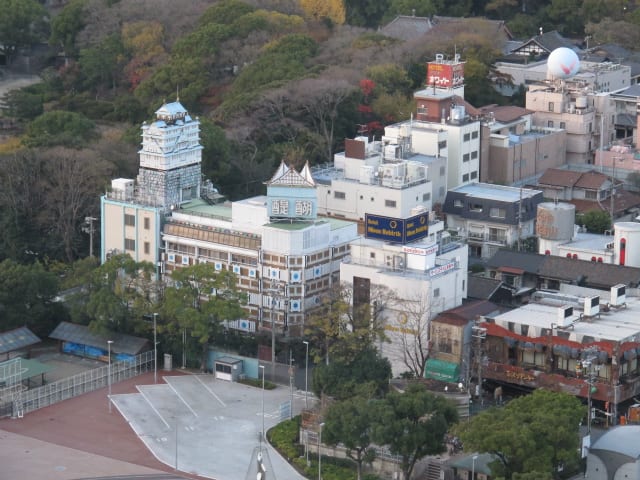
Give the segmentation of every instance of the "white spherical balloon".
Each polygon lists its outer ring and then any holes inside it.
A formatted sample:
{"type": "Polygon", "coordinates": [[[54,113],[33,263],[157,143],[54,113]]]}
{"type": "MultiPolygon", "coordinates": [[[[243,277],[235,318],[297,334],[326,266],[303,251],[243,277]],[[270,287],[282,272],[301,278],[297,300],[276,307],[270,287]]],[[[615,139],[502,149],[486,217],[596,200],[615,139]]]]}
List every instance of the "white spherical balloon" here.
{"type": "Polygon", "coordinates": [[[576,53],[570,49],[563,46],[552,51],[547,60],[547,71],[554,77],[564,79],[572,77],[578,73],[580,66],[580,62],[576,53]]]}

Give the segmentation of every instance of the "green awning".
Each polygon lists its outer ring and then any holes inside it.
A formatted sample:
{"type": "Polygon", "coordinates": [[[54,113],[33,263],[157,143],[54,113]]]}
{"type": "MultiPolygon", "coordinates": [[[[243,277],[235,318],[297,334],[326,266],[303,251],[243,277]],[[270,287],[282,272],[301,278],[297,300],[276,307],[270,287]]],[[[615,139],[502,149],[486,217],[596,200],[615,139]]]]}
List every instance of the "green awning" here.
{"type": "Polygon", "coordinates": [[[426,363],[425,374],[425,378],[429,378],[439,380],[453,382],[457,382],[460,375],[459,365],[455,363],[434,359],[428,359],[426,363]]]}

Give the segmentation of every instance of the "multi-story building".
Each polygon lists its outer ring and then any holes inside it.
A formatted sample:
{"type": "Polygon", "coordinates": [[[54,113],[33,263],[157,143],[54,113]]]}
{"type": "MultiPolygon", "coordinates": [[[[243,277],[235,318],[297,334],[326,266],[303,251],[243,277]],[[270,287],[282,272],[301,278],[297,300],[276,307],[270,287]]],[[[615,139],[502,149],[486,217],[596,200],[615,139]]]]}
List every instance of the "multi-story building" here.
{"type": "Polygon", "coordinates": [[[332,288],[339,280],[340,263],[349,256],[349,242],[358,236],[356,224],[335,218],[318,218],[315,184],[307,165],[300,173],[282,164],[267,185],[267,195],[255,197],[223,205],[211,205],[201,200],[192,202],[174,211],[164,227],[163,236],[167,274],[180,266],[211,262],[216,270],[232,270],[238,278],[238,287],[247,294],[246,318],[228,324],[232,328],[252,332],[261,328],[276,329],[277,333],[295,336],[302,336],[306,317],[321,304],[321,296],[332,288]]]}
{"type": "Polygon", "coordinates": [[[486,359],[481,370],[482,378],[500,384],[510,385],[522,389],[546,388],[569,393],[589,400],[597,410],[611,416],[612,423],[616,423],[620,405],[640,395],[640,371],[638,357],[640,350],[640,303],[637,296],[624,285],[619,283],[606,292],[565,285],[559,292],[537,292],[532,295],[529,304],[499,315],[486,318],[477,325],[485,331],[486,337],[477,354],[486,359]]]}
{"type": "Polygon", "coordinates": [[[367,216],[367,230],[365,236],[350,243],[351,257],[341,265],[340,274],[342,283],[352,288],[354,301],[369,303],[375,305],[376,313],[383,324],[388,341],[381,342],[379,346],[382,353],[391,363],[394,376],[409,370],[415,356],[426,355],[429,350],[429,325],[432,318],[440,312],[460,305],[466,297],[467,284],[468,251],[465,243],[451,242],[442,222],[428,223],[428,214],[422,213],[406,219],[394,219],[371,215],[367,216]]]}
{"type": "Polygon", "coordinates": [[[493,105],[481,108],[483,116],[481,138],[480,182],[507,185],[519,184],[543,172],[549,168],[562,166],[566,161],[566,131],[560,128],[536,127],[532,125],[532,112],[521,107],[493,105]]]}
{"type": "Polygon", "coordinates": [[[537,205],[543,201],[542,191],[536,190],[479,183],[454,188],[448,192],[443,211],[447,216],[447,228],[458,232],[460,236],[466,237],[469,244],[469,252],[471,256],[486,258],[490,257],[501,247],[514,245],[519,241],[534,235],[537,205]]]}
{"type": "Polygon", "coordinates": [[[132,179],[117,179],[112,182],[112,190],[102,197],[102,262],[115,252],[129,253],[136,261],[150,261],[158,266],[158,275],[165,273],[163,280],[170,281],[170,273],[177,268],[204,262],[213,264],[216,270],[230,270],[236,274],[239,288],[247,294],[246,317],[228,324],[230,328],[252,332],[261,327],[294,336],[301,336],[308,313],[320,304],[320,295],[329,290],[338,279],[341,260],[349,255],[348,243],[357,237],[357,224],[334,218],[319,219],[316,186],[307,165],[300,173],[282,164],[267,184],[267,195],[230,203],[218,203],[218,193],[202,184],[200,163],[202,147],[199,142],[199,121],[191,117],[179,102],[162,105],[156,113],[157,121],[142,126],[143,138],[137,182],[132,179]]]}
{"type": "Polygon", "coordinates": [[[318,191],[318,214],[355,221],[363,225],[367,211],[390,217],[408,217],[412,209],[419,205],[423,206],[426,210],[431,210],[432,202],[432,190],[434,183],[440,188],[445,186],[446,157],[412,154],[404,143],[385,141],[369,141],[366,136],[346,140],[344,152],[335,154],[333,164],[314,167],[312,172],[318,191]]]}
{"type": "Polygon", "coordinates": [[[181,205],[201,196],[201,155],[202,147],[199,142],[199,121],[191,117],[179,102],[164,104],[156,113],[156,121],[142,126],[142,147],[139,153],[140,165],[137,182],[132,179],[116,179],[112,181],[112,189],[101,198],[101,259],[103,263],[112,253],[127,253],[137,261],[148,261],[160,267],[161,231],[165,216],[181,205]]]}

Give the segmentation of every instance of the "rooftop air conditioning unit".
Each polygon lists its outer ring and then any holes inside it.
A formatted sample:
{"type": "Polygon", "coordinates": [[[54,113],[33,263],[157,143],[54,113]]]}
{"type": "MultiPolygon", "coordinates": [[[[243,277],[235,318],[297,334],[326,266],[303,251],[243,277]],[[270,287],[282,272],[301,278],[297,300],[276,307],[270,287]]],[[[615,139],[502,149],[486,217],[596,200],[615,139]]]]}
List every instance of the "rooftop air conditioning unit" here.
{"type": "Polygon", "coordinates": [[[573,306],[567,305],[558,308],[558,315],[557,322],[559,327],[568,327],[572,323],[573,311],[573,306]]]}
{"type": "Polygon", "coordinates": [[[619,284],[612,287],[611,288],[610,301],[610,305],[616,307],[623,306],[626,302],[626,286],[623,284],[619,284]]]}
{"type": "Polygon", "coordinates": [[[599,314],[599,304],[600,296],[593,296],[591,297],[586,297],[584,300],[584,315],[587,317],[591,317],[599,314]]]}

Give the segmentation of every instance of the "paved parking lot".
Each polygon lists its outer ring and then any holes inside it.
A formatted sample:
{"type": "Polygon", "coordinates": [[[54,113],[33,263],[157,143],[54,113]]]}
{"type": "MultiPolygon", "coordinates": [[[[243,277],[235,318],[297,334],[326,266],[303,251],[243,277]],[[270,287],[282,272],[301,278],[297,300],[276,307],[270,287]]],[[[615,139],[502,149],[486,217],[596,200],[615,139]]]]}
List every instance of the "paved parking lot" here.
{"type": "MultiPolygon", "coordinates": [[[[163,376],[164,384],[138,386],[138,393],[112,395],[113,403],[135,432],[159,461],[178,470],[218,480],[243,480],[256,477],[255,465],[263,419],[262,412],[264,399],[264,425],[266,430],[279,422],[281,405],[290,400],[290,389],[281,386],[271,391],[215,379],[212,375],[184,375],[180,376],[163,376]]],[[[266,465],[271,466],[277,480],[299,480],[304,478],[283,459],[265,444],[266,465]]],[[[293,393],[294,416],[304,405],[304,394],[293,393]]]]}

